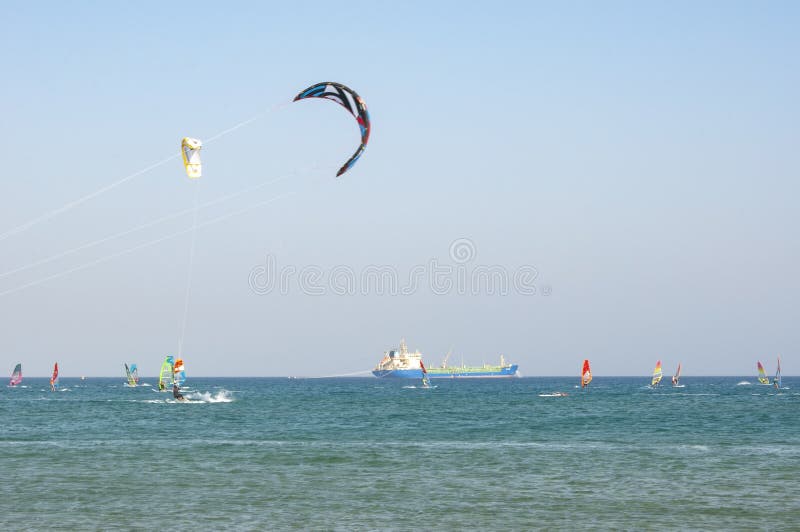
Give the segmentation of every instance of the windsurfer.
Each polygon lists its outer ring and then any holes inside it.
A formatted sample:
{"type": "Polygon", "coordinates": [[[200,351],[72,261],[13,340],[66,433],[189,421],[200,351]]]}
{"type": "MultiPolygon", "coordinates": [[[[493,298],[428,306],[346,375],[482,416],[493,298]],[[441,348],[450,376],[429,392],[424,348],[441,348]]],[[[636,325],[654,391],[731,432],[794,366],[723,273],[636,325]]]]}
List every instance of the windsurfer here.
{"type": "Polygon", "coordinates": [[[181,394],[179,388],[177,384],[174,384],[172,389],[174,398],[177,400],[181,401],[185,400],[184,396],[181,394]]]}
{"type": "Polygon", "coordinates": [[[159,389],[160,391],[164,391],[165,390],[165,386],[163,381],[159,381],[159,385],[158,383],[159,389]]]}

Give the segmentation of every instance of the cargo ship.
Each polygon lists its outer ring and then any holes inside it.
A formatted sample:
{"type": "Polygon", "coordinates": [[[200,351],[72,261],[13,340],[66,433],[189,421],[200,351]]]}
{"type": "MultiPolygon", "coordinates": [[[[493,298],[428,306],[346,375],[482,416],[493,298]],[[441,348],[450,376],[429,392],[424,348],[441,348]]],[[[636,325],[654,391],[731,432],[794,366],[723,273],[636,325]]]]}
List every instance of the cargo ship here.
{"type": "MultiPolygon", "coordinates": [[[[372,372],[377,378],[405,378],[422,379],[422,363],[423,356],[419,351],[409,352],[404,340],[402,340],[399,349],[386,351],[382,359],[372,372]]],[[[426,366],[428,378],[509,378],[518,376],[518,364],[508,364],[501,355],[499,365],[468,366],[450,366],[446,363],[449,355],[439,367],[426,366]]]]}

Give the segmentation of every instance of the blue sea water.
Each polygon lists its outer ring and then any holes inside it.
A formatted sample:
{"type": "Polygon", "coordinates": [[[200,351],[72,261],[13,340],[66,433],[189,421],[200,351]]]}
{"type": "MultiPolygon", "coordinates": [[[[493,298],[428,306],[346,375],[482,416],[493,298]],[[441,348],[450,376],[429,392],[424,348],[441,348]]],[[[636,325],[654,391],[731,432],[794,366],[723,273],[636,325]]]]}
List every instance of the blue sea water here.
{"type": "Polygon", "coordinates": [[[7,529],[194,529],[435,530],[626,529],[796,529],[800,508],[800,381],[786,377],[783,390],[755,384],[755,378],[684,378],[685,388],[649,389],[645,378],[596,378],[587,392],[575,388],[576,378],[525,378],[509,380],[435,380],[433,390],[414,387],[420,383],[405,380],[248,378],[190,379],[187,403],[178,403],[147,385],[129,389],[120,378],[61,379],[61,390],[51,394],[45,379],[26,379],[21,388],[0,388],[0,462],[5,478],[0,484],[0,509],[7,529]],[[568,397],[540,397],[552,391],[568,392],[568,397]]]}

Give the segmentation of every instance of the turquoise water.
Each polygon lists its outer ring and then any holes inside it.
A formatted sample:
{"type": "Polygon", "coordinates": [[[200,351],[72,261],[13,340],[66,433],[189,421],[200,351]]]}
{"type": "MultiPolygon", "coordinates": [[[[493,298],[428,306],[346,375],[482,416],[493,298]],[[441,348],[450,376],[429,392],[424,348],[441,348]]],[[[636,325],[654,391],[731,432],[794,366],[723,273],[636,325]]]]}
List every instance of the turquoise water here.
{"type": "Polygon", "coordinates": [[[45,379],[25,379],[24,388],[0,389],[0,463],[7,478],[0,485],[0,505],[7,529],[132,529],[137,528],[212,529],[570,529],[590,527],[624,529],[791,529],[800,513],[800,382],[784,378],[784,391],[758,385],[736,385],[743,378],[684,378],[685,388],[648,389],[645,378],[596,378],[587,394],[573,387],[577,379],[539,378],[463,381],[435,380],[436,389],[408,388],[417,382],[365,379],[190,379],[189,403],[177,403],[148,387],[127,388],[120,379],[62,379],[62,391],[50,393],[45,379]],[[554,390],[569,392],[569,397],[539,397],[554,390]]]}

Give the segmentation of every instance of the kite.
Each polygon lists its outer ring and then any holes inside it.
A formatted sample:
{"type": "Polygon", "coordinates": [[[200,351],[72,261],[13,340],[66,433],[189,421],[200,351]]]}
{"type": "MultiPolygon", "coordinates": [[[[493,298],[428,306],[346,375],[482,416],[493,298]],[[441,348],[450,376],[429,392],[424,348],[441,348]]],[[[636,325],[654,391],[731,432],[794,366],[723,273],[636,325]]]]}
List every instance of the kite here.
{"type": "Polygon", "coordinates": [[[356,119],[360,128],[361,136],[361,143],[356,151],[336,173],[337,178],[351,168],[364,152],[370,135],[371,124],[366,105],[359,95],[351,89],[341,84],[333,82],[323,82],[315,84],[299,93],[293,100],[296,101],[308,98],[324,98],[338,103],[350,112],[356,119]]]}
{"type": "Polygon", "coordinates": [[[202,148],[202,143],[200,140],[187,137],[183,137],[181,145],[182,149],[183,161],[188,178],[200,178],[202,169],[201,164],[200,151],[202,148]]]}

